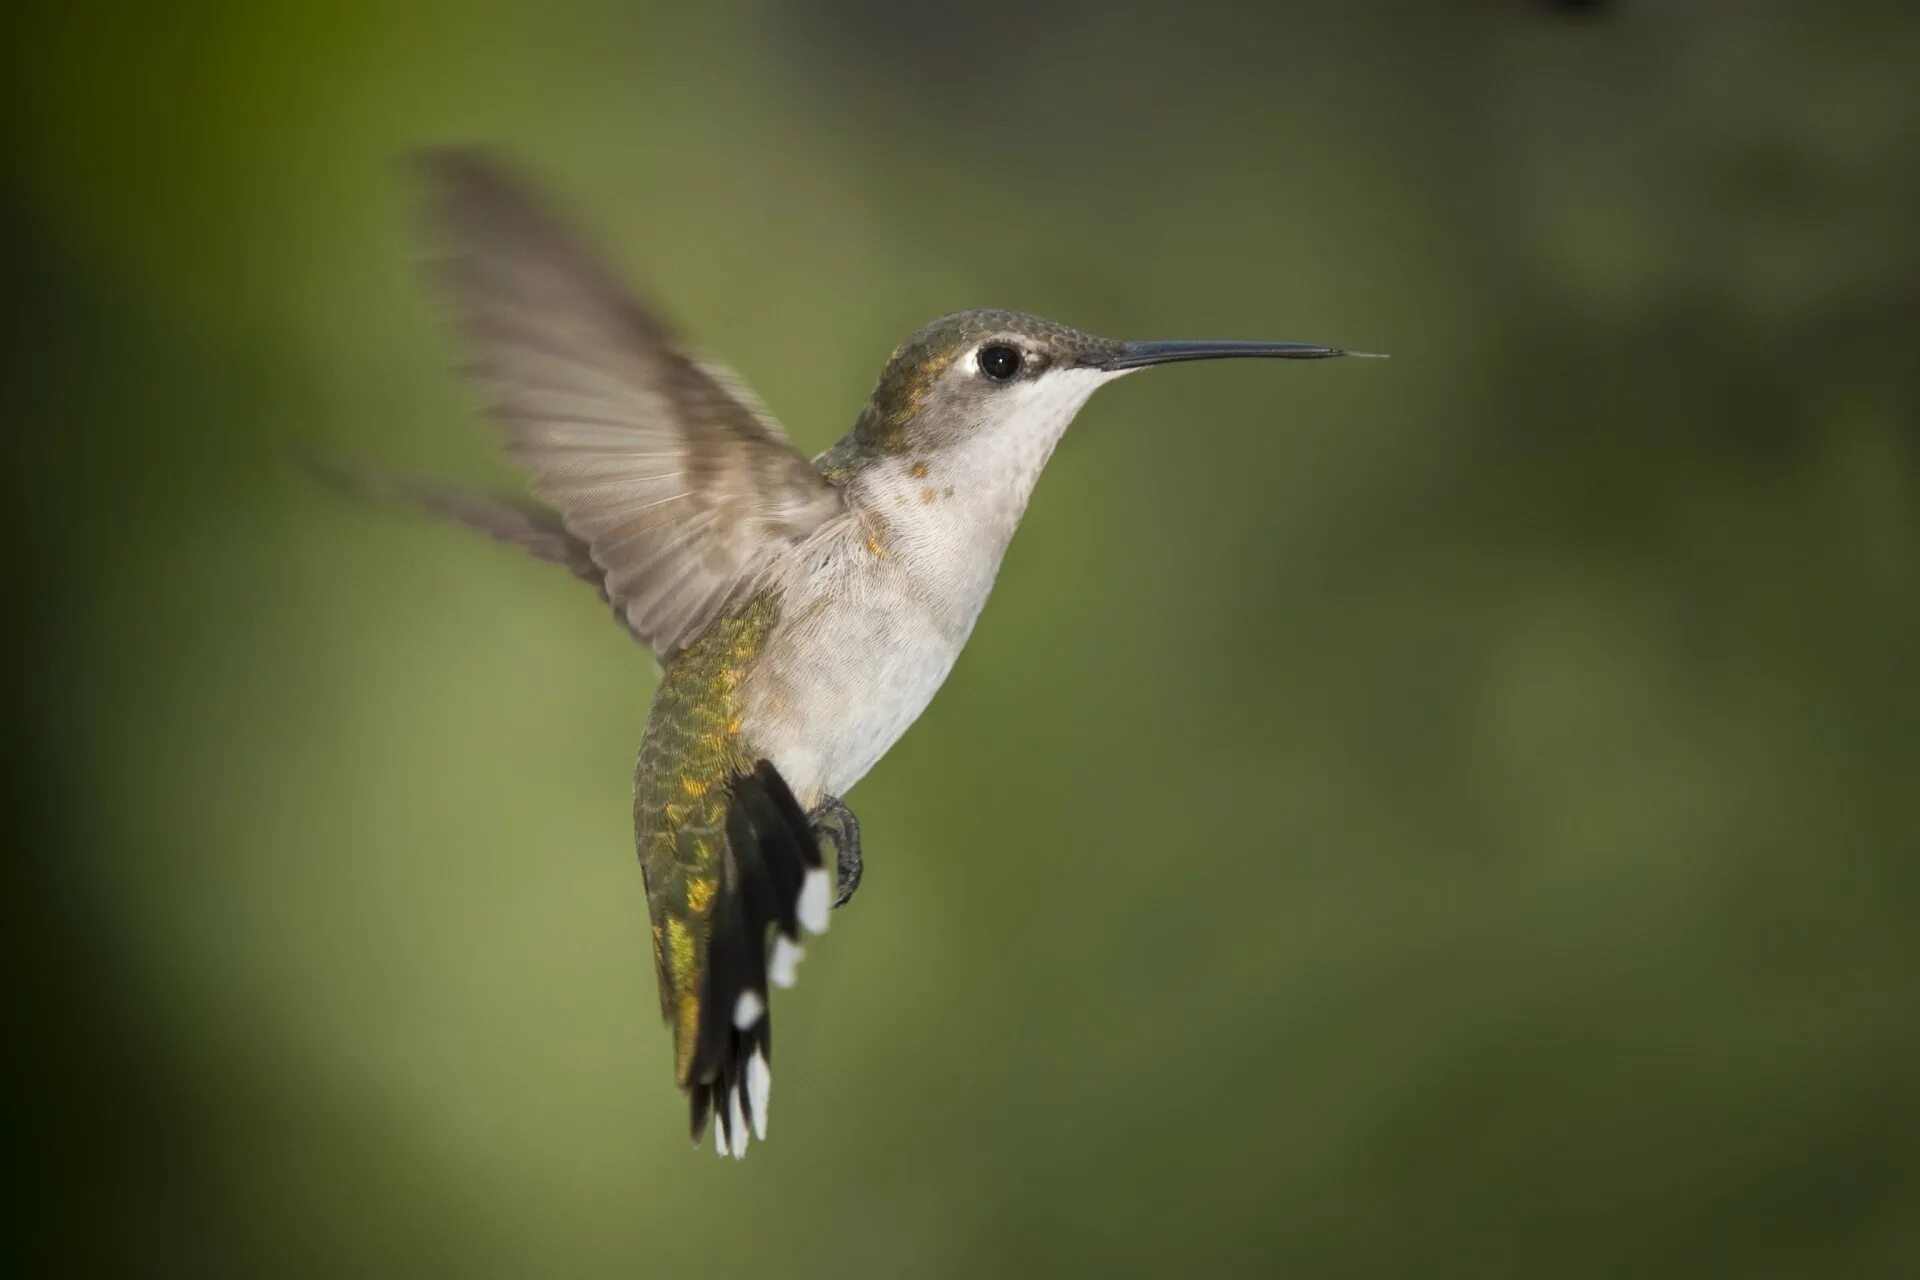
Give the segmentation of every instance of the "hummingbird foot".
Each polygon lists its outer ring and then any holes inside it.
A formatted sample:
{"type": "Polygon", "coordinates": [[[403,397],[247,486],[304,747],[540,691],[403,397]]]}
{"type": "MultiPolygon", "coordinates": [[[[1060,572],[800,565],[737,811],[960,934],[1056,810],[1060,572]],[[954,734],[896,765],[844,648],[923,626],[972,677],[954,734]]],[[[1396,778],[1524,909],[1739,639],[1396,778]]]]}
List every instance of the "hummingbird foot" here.
{"type": "Polygon", "coordinates": [[[807,817],[817,839],[823,848],[830,845],[836,850],[838,874],[835,908],[843,906],[849,901],[860,884],[863,868],[859,822],[850,809],[838,797],[826,797],[807,817]]]}

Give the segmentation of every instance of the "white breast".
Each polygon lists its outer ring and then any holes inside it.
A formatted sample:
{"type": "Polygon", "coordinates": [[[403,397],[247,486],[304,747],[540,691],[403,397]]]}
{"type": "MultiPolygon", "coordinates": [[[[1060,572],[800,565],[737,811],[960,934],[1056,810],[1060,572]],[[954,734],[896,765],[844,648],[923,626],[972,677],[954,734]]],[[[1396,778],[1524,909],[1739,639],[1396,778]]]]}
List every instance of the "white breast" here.
{"type": "Polygon", "coordinates": [[[743,732],[756,748],[766,753],[807,808],[826,795],[843,796],[916,720],[944,681],[975,624],[1040,471],[1072,416],[1099,380],[1067,374],[1021,418],[921,457],[889,457],[871,464],[848,485],[850,514],[812,538],[777,582],[782,592],[782,618],[743,689],[743,732]]]}

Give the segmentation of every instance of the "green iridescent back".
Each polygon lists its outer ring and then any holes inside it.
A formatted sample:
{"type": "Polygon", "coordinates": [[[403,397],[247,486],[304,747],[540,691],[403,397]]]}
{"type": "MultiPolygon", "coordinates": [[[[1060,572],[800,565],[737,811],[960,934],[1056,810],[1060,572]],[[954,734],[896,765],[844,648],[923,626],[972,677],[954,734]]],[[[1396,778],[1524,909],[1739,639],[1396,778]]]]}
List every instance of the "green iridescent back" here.
{"type": "Polygon", "coordinates": [[[636,846],[646,885],[663,1018],[674,1030],[676,1077],[686,1085],[698,1037],[711,912],[726,855],[726,825],[730,780],[754,767],[753,753],[740,741],[740,684],[779,616],[777,597],[765,592],[720,618],[666,666],[651,707],[637,762],[634,786],[636,846]]]}

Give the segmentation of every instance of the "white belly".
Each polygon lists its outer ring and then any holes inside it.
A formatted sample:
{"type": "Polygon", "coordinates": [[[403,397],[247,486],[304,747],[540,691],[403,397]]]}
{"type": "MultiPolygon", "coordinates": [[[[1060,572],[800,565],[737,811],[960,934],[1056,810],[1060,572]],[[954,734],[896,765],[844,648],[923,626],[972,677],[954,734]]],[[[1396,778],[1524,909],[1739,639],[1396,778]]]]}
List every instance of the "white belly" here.
{"type": "Polygon", "coordinates": [[[811,808],[823,795],[842,796],[886,753],[925,709],[951,669],[966,638],[950,636],[919,611],[865,592],[844,592],[816,601],[803,621],[777,628],[745,691],[744,738],[775,763],[804,807],[811,808]]]}
{"type": "Polygon", "coordinates": [[[776,765],[804,806],[811,807],[824,795],[843,796],[887,752],[927,706],[958,658],[986,599],[1018,514],[984,521],[921,499],[926,485],[911,477],[911,503],[887,501],[888,519],[857,515],[812,539],[781,578],[782,616],[743,689],[743,737],[776,765]]]}

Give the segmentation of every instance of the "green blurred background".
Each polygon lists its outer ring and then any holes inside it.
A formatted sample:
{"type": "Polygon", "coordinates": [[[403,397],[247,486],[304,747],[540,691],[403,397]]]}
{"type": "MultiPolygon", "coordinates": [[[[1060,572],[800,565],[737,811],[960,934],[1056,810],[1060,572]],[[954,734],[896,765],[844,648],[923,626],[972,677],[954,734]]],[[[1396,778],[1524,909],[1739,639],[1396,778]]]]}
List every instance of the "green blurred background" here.
{"type": "Polygon", "coordinates": [[[29,1178],[4,1249],[53,1272],[513,1275],[1920,1275],[1920,13],[1914,5],[1642,4],[764,4],[54,5],[9,17],[3,218],[16,443],[9,479],[22,715],[11,756],[27,823],[7,900],[18,984],[8,1141],[29,1178]],[[287,465],[302,444],[469,480],[509,483],[416,280],[398,154],[437,140],[494,144],[539,176],[700,343],[738,368],[811,451],[843,432],[893,343],[926,318],[967,305],[1019,306],[1119,337],[1285,337],[1391,351],[1391,363],[1170,368],[1098,396],[1054,460],[969,650],[925,718],[851,797],[866,826],[869,879],[783,998],[771,1141],[738,1166],[689,1149],[655,996],[627,794],[652,668],[566,575],[450,529],[339,501],[287,465]]]}

